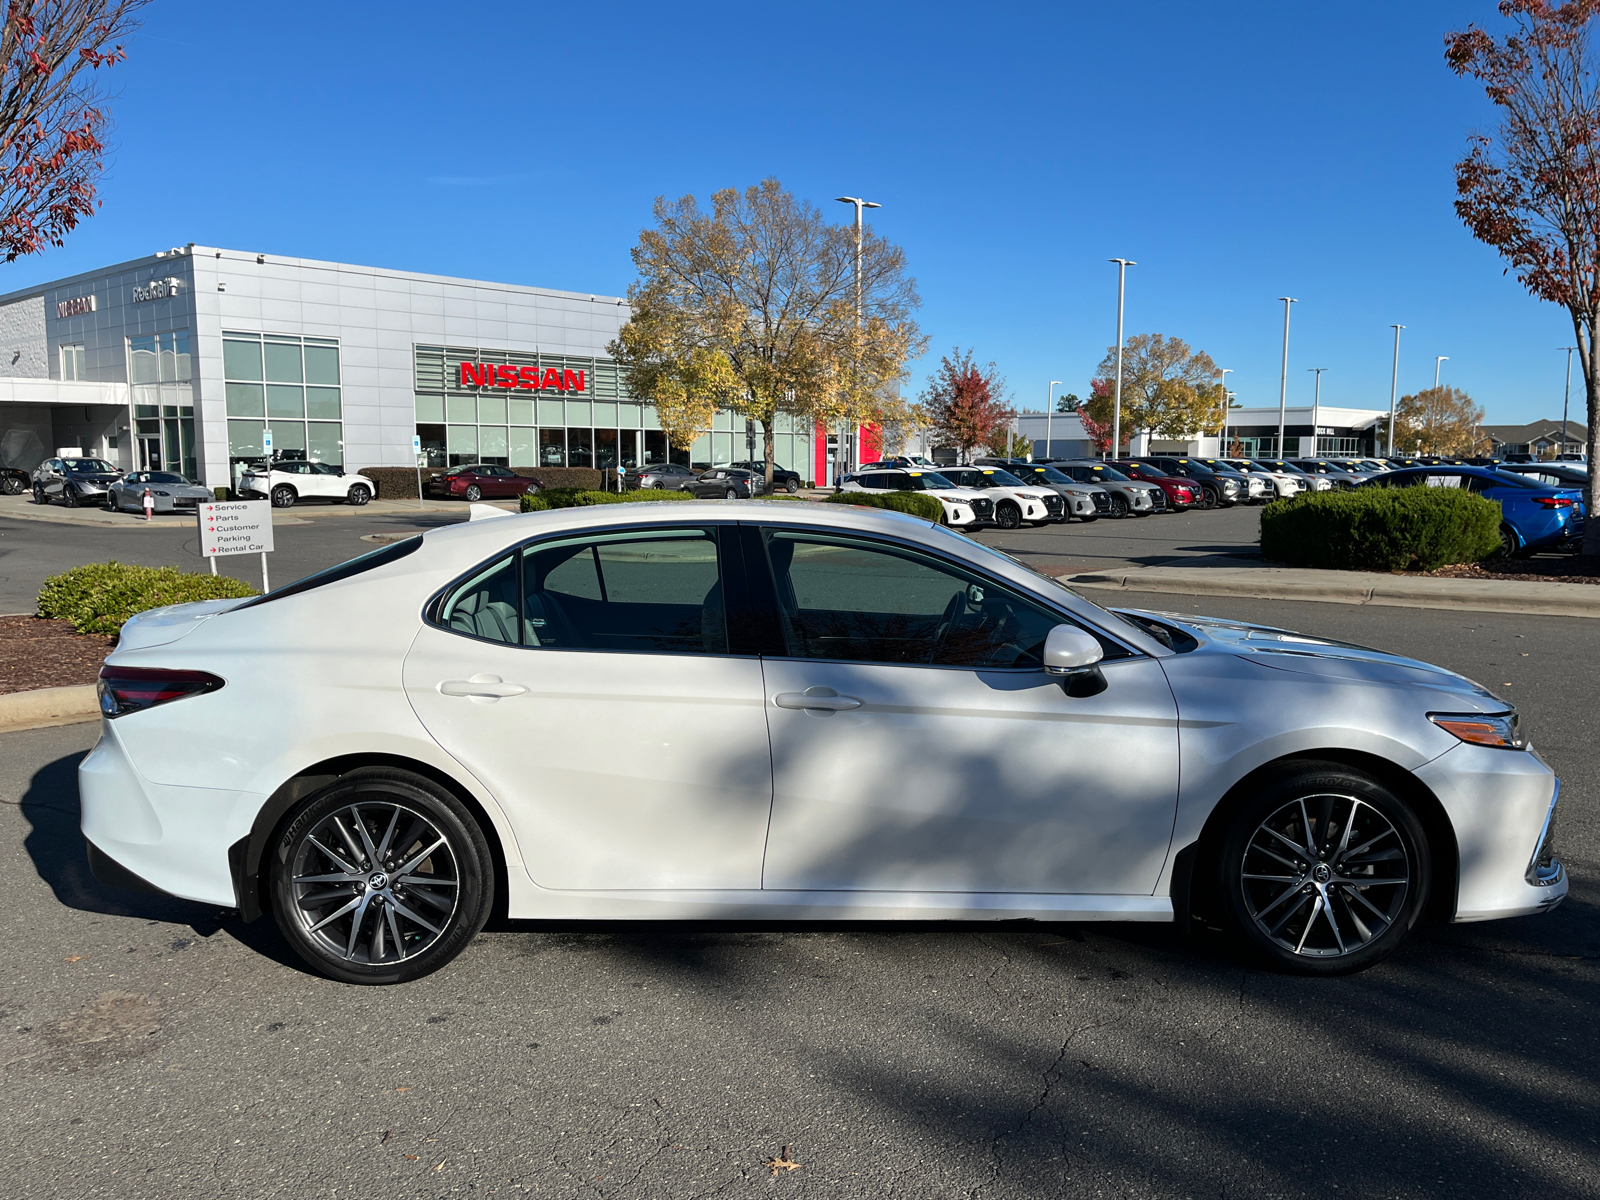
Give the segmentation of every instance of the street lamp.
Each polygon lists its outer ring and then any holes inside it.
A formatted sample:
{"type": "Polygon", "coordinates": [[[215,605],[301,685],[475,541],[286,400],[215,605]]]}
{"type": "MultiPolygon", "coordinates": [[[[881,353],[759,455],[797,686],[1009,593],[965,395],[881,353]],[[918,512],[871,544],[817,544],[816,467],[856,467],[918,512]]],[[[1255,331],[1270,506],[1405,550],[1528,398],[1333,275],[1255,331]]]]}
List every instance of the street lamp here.
{"type": "MultiPolygon", "coordinates": [[[[1233,373],[1233,369],[1219,369],[1220,379],[1219,381],[1222,393],[1222,411],[1221,430],[1218,438],[1225,440],[1225,432],[1227,420],[1228,404],[1228,395],[1225,377],[1227,373],[1233,373]]],[[[1225,447],[1219,442],[1219,457],[1225,454],[1225,447]]]]}
{"type": "Polygon", "coordinates": [[[1448,360],[1448,356],[1436,356],[1436,367],[1434,389],[1437,390],[1440,382],[1440,370],[1442,362],[1448,360]]]}
{"type": "MultiPolygon", "coordinates": [[[[862,287],[861,270],[863,239],[863,210],[869,208],[875,209],[883,207],[878,203],[854,197],[840,196],[836,201],[854,205],[855,241],[854,276],[856,323],[859,332],[862,316],[862,287]]],[[[836,474],[843,470],[844,465],[851,456],[845,452],[846,437],[844,423],[840,422],[836,458],[836,474]]]]}
{"type": "Polygon", "coordinates": [[[1114,403],[1113,436],[1110,449],[1111,456],[1115,457],[1120,446],[1120,402],[1122,386],[1123,338],[1125,279],[1127,266],[1137,265],[1136,261],[1119,258],[1113,258],[1108,260],[1119,265],[1116,366],[1114,392],[1114,403]]]}
{"type": "Polygon", "coordinates": [[[1394,437],[1396,417],[1398,362],[1398,355],[1400,332],[1405,326],[1398,324],[1394,324],[1394,346],[1391,391],[1391,405],[1388,426],[1386,457],[1394,457],[1394,437]]]}
{"type": "Polygon", "coordinates": [[[1313,455],[1321,454],[1318,445],[1319,431],[1318,427],[1320,416],[1319,412],[1320,406],[1320,375],[1328,368],[1311,368],[1307,371],[1315,372],[1315,378],[1314,400],[1312,413],[1313,419],[1313,455]]]}
{"type": "Polygon", "coordinates": [[[1564,396],[1561,446],[1558,455],[1566,453],[1568,430],[1568,409],[1570,398],[1571,357],[1576,347],[1562,347],[1567,352],[1566,381],[1564,396]]]}
{"type": "Polygon", "coordinates": [[[1276,453],[1281,458],[1287,458],[1284,448],[1285,434],[1288,352],[1290,315],[1290,306],[1298,300],[1286,296],[1278,298],[1284,303],[1284,321],[1280,391],[1280,418],[1276,453]]]}
{"type": "Polygon", "coordinates": [[[1047,392],[1047,429],[1045,459],[1049,462],[1053,457],[1052,442],[1053,420],[1053,388],[1063,381],[1050,380],[1047,392]]]}

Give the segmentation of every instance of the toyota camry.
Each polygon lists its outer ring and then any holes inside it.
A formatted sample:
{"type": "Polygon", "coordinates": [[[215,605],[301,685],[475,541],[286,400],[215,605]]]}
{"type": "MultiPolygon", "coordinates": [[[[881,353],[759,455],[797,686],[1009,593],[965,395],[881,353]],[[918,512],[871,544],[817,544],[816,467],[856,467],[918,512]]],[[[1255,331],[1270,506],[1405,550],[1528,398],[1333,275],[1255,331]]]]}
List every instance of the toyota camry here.
{"type": "Polygon", "coordinates": [[[1550,844],[1558,785],[1510,704],[1457,673],[1392,655],[1261,626],[1104,607],[957,532],[898,513],[808,503],[691,503],[571,509],[474,521],[431,531],[254,599],[209,601],[147,612],[129,621],[101,676],[102,736],[80,767],[83,831],[100,878],[273,918],[308,964],[348,983],[405,982],[455,957],[490,917],[596,919],[1183,921],[1222,925],[1269,965],[1312,975],[1359,970],[1393,951],[1421,918],[1473,921],[1543,912],[1566,896],[1568,879],[1550,844]]]}

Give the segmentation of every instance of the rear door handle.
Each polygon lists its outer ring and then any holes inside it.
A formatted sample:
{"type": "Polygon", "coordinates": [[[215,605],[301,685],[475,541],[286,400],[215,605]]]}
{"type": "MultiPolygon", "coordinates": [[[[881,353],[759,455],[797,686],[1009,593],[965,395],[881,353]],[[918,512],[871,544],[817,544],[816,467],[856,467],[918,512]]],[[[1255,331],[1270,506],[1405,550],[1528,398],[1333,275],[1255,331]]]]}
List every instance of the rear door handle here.
{"type": "Polygon", "coordinates": [[[857,698],[841,695],[828,687],[812,687],[803,692],[788,692],[776,694],[773,702],[779,707],[787,709],[826,711],[845,711],[860,708],[863,702],[857,698]]]}
{"type": "Polygon", "coordinates": [[[445,680],[438,685],[438,690],[442,695],[492,700],[524,694],[528,689],[520,685],[506,683],[497,675],[479,674],[468,680],[445,680]]]}

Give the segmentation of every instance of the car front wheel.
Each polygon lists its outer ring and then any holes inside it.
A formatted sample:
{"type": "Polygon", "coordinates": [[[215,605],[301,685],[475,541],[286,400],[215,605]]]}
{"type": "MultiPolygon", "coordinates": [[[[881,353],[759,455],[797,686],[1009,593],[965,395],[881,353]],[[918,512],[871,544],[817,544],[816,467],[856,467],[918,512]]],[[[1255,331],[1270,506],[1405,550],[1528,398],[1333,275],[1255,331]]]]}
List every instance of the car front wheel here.
{"type": "Polygon", "coordinates": [[[1130,510],[1127,498],[1119,494],[1113,494],[1109,499],[1109,514],[1115,518],[1122,518],[1127,516],[1130,510]]]}
{"type": "Polygon", "coordinates": [[[998,527],[1005,530],[1015,530],[1021,526],[1021,511],[1015,504],[1004,503],[997,506],[995,512],[995,522],[998,527]]]}
{"type": "Polygon", "coordinates": [[[270,496],[272,506],[279,508],[289,508],[293,506],[297,497],[293,488],[288,485],[280,485],[272,489],[270,496]]]}
{"type": "Polygon", "coordinates": [[[354,506],[364,506],[372,499],[370,489],[360,485],[352,485],[347,494],[347,501],[354,506]]]}
{"type": "Polygon", "coordinates": [[[1218,857],[1221,906],[1233,931],[1261,957],[1284,971],[1306,975],[1336,975],[1361,970],[1384,958],[1400,945],[1423,912],[1431,881],[1431,859],[1425,832],[1411,807],[1374,778],[1334,763],[1303,763],[1265,784],[1234,814],[1218,857]]]}
{"type": "Polygon", "coordinates": [[[401,770],[377,769],[349,774],[302,804],[273,842],[268,865],[273,912],[284,936],[307,963],[334,979],[359,985],[407,982],[438,969],[458,955],[488,920],[493,891],[492,860],[482,830],[460,801],[430,781],[401,770]]]}

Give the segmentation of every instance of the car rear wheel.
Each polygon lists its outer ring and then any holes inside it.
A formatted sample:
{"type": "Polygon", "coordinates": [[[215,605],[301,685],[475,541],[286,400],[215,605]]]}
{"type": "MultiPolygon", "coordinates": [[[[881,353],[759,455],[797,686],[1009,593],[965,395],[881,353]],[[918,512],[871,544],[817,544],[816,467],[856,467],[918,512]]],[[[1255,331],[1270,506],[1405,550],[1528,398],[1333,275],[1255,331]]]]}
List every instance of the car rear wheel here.
{"type": "Polygon", "coordinates": [[[297,494],[291,486],[284,484],[273,488],[270,494],[271,503],[273,507],[282,508],[291,508],[297,500],[297,494]]]}
{"type": "Polygon", "coordinates": [[[1499,530],[1500,554],[1507,558],[1519,557],[1523,555],[1523,549],[1520,539],[1512,527],[1507,524],[1502,524],[1499,530]]]}
{"type": "Polygon", "coordinates": [[[787,492],[792,495],[798,493],[800,489],[800,484],[798,478],[791,478],[787,483],[786,488],[787,492]]]}
{"type": "Polygon", "coordinates": [[[1022,523],[1020,510],[1014,503],[1004,502],[995,507],[995,522],[998,527],[1005,530],[1016,530],[1022,523]]]}
{"type": "Polygon", "coordinates": [[[469,502],[476,502],[481,500],[484,495],[480,486],[475,484],[471,484],[465,489],[464,496],[469,502]]]}
{"type": "Polygon", "coordinates": [[[1333,763],[1302,763],[1271,780],[1236,811],[1223,840],[1217,879],[1224,914],[1236,934],[1259,956],[1284,971],[1306,975],[1336,975],[1361,970],[1381,960],[1400,945],[1422,914],[1431,882],[1431,860],[1425,832],[1411,807],[1371,776],[1333,763]]]}
{"type": "Polygon", "coordinates": [[[371,500],[371,490],[361,485],[352,485],[347,494],[347,501],[354,506],[364,506],[371,500]]]}
{"type": "Polygon", "coordinates": [[[1127,498],[1119,494],[1112,494],[1109,498],[1109,515],[1116,518],[1122,518],[1128,516],[1130,509],[1127,498]]]}
{"type": "Polygon", "coordinates": [[[725,498],[730,500],[739,498],[736,489],[730,488],[725,491],[725,498]]]}
{"type": "Polygon", "coordinates": [[[493,863],[481,828],[459,800],[428,780],[399,770],[372,770],[350,774],[301,804],[272,844],[269,856],[270,891],[276,920],[285,938],[308,964],[334,979],[359,985],[406,982],[436,970],[455,958],[487,921],[493,894],[493,863]]]}

